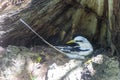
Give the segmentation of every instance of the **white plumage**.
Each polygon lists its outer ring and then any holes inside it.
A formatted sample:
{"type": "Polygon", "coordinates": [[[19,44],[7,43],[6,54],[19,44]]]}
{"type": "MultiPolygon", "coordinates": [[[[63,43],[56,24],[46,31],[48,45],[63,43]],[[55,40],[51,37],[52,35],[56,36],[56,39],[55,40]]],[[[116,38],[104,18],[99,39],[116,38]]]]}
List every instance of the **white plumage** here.
{"type": "Polygon", "coordinates": [[[69,44],[74,43],[78,45],[72,46],[56,46],[56,48],[57,48],[65,53],[66,56],[70,58],[79,59],[84,59],[86,55],[87,56],[91,54],[92,54],[93,50],[93,48],[89,41],[85,38],[81,36],[78,36],[76,37],[72,40],[66,43],[69,44]]]}

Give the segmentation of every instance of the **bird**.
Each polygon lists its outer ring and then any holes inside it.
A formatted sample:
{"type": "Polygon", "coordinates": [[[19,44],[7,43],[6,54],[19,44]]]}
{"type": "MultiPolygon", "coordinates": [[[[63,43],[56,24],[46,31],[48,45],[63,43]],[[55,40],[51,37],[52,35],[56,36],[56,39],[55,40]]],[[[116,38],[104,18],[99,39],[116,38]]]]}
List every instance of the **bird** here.
{"type": "Polygon", "coordinates": [[[72,40],[69,41],[65,44],[77,44],[73,46],[69,45],[65,46],[56,46],[56,48],[62,51],[63,53],[64,51],[64,54],[68,57],[72,59],[85,59],[85,57],[93,53],[93,48],[91,44],[87,39],[88,38],[86,38],[82,36],[77,36],[72,40]]]}

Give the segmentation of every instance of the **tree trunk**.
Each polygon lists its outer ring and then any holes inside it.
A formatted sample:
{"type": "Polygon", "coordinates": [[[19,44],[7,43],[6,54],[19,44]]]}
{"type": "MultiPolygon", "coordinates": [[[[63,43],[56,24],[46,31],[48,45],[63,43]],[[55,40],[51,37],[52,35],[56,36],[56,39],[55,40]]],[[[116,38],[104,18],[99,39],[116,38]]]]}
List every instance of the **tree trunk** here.
{"type": "MultiPolygon", "coordinates": [[[[113,52],[117,49],[120,49],[119,43],[120,39],[119,35],[120,31],[119,26],[120,26],[119,19],[119,5],[120,1],[118,0],[34,0],[30,3],[28,7],[22,10],[17,14],[4,18],[4,23],[2,22],[0,22],[0,26],[1,25],[3,29],[1,30],[6,31],[8,31],[1,35],[1,43],[0,43],[2,46],[6,46],[10,44],[17,45],[25,45],[23,46],[37,45],[43,42],[32,32],[27,28],[26,28],[24,24],[19,21],[19,19],[22,19],[28,24],[38,33],[44,38],[48,41],[53,44],[57,44],[58,43],[63,42],[63,43],[72,38],[73,36],[80,35],[87,37],[91,42],[95,44],[100,45],[99,47],[109,47],[111,48],[113,52]]],[[[23,4],[28,0],[22,0],[24,1],[23,4]]],[[[17,1],[19,0],[15,0],[17,1]]]]}

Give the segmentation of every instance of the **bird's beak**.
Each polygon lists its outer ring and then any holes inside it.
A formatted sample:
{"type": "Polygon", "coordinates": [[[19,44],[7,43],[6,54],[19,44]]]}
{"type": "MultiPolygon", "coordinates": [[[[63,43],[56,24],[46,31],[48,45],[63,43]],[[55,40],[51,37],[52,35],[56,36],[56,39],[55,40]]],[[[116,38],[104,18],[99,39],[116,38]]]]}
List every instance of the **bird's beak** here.
{"type": "Polygon", "coordinates": [[[69,44],[76,42],[73,40],[71,40],[66,43],[69,44]]]}

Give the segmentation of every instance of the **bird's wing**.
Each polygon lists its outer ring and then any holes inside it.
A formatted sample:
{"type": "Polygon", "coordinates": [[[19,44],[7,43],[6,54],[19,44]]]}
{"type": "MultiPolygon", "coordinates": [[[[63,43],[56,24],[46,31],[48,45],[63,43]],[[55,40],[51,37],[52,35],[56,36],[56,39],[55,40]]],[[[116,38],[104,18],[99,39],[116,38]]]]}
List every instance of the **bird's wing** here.
{"type": "Polygon", "coordinates": [[[85,51],[89,51],[89,49],[81,49],[81,47],[79,46],[74,46],[72,49],[72,51],[78,51],[76,52],[83,51],[84,52],[85,51]]]}
{"type": "Polygon", "coordinates": [[[85,50],[81,49],[80,50],[80,46],[73,46],[75,47],[67,46],[57,46],[55,47],[62,51],[68,53],[77,53],[87,51],[89,51],[89,49],[83,49],[85,50]]]}
{"type": "Polygon", "coordinates": [[[68,53],[72,52],[70,50],[73,48],[69,46],[57,46],[55,47],[62,51],[68,53]]]}

